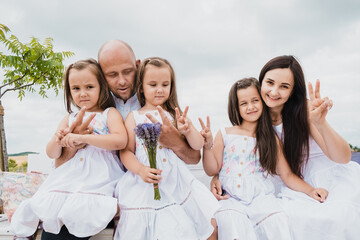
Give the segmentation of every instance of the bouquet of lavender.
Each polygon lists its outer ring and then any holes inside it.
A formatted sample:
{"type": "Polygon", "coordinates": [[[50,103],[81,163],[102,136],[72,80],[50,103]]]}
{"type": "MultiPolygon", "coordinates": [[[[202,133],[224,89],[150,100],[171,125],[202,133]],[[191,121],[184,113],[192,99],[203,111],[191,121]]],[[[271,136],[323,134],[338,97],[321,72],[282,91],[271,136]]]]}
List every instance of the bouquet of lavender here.
{"type": "MultiPolygon", "coordinates": [[[[145,145],[149,160],[150,166],[151,168],[155,168],[156,170],[156,152],[158,140],[161,132],[161,124],[159,123],[144,123],[142,124],[138,124],[134,130],[137,137],[138,136],[142,140],[145,145]]],[[[154,199],[156,200],[160,200],[160,194],[159,190],[158,185],[157,183],[154,183],[154,199]]]]}

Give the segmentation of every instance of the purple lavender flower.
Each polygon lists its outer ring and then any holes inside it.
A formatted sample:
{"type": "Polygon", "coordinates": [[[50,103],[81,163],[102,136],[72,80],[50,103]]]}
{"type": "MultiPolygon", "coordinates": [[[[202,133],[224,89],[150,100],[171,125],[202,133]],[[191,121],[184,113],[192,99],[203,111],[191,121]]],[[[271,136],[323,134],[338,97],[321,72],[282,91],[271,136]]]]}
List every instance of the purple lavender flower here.
{"type": "MultiPolygon", "coordinates": [[[[148,155],[150,166],[151,168],[155,168],[156,170],[156,152],[158,140],[161,132],[161,124],[159,123],[143,123],[137,125],[134,130],[136,135],[137,136],[143,141],[148,155]]],[[[160,200],[160,194],[159,190],[158,185],[156,182],[154,185],[154,199],[156,200],[160,200]]]]}

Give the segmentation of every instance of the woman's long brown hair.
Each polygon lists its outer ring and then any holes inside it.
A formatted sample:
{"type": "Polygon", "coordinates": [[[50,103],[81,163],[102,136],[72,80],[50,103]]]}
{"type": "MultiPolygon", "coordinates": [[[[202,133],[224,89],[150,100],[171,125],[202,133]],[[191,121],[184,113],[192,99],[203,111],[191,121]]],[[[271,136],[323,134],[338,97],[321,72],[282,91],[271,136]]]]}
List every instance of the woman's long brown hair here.
{"type": "Polygon", "coordinates": [[[265,75],[268,71],[279,68],[286,68],[290,69],[294,77],[294,87],[290,97],[284,105],[282,112],[281,111],[283,126],[283,132],[282,136],[283,144],[283,151],[292,171],[298,176],[302,178],[302,169],[305,162],[307,162],[309,154],[309,142],[310,128],[308,120],[308,116],[305,81],[303,72],[301,66],[294,56],[280,56],[272,59],[264,65],[260,73],[259,80],[261,85],[265,75]]]}

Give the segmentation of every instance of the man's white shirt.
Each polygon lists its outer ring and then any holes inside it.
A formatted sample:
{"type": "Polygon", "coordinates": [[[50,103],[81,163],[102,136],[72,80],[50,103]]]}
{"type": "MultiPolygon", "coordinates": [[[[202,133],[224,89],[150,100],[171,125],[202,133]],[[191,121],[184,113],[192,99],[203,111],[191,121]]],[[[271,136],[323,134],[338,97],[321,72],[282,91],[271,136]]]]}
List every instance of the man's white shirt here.
{"type": "Polygon", "coordinates": [[[124,102],[122,99],[118,98],[112,94],[116,105],[116,108],[122,115],[124,122],[127,116],[131,111],[138,110],[141,108],[140,104],[138,101],[137,95],[135,94],[124,103],[124,102]]]}

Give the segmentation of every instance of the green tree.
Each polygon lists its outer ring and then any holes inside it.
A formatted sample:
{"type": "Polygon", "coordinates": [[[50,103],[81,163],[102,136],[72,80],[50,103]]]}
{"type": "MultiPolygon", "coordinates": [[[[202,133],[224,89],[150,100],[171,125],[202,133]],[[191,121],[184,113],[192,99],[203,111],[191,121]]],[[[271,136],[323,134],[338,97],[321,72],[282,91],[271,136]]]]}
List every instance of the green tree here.
{"type": "Polygon", "coordinates": [[[15,160],[11,159],[9,159],[8,162],[8,167],[10,172],[16,172],[18,166],[15,160]]]}
{"type": "Polygon", "coordinates": [[[53,38],[46,38],[42,45],[36,37],[31,37],[29,43],[22,43],[16,36],[12,35],[7,38],[6,36],[10,29],[6,26],[0,23],[0,44],[4,46],[8,53],[0,52],[0,67],[4,72],[0,86],[0,130],[1,134],[0,153],[0,165],[1,169],[7,171],[8,169],[7,162],[3,159],[7,159],[6,142],[3,119],[4,111],[1,102],[2,97],[9,91],[18,91],[18,99],[22,100],[25,96],[25,92],[29,92],[33,93],[37,91],[43,97],[47,97],[46,92],[51,89],[57,94],[62,85],[62,76],[64,71],[64,67],[63,63],[64,59],[71,57],[75,54],[69,51],[58,52],[54,52],[53,47],[53,38]]]}

